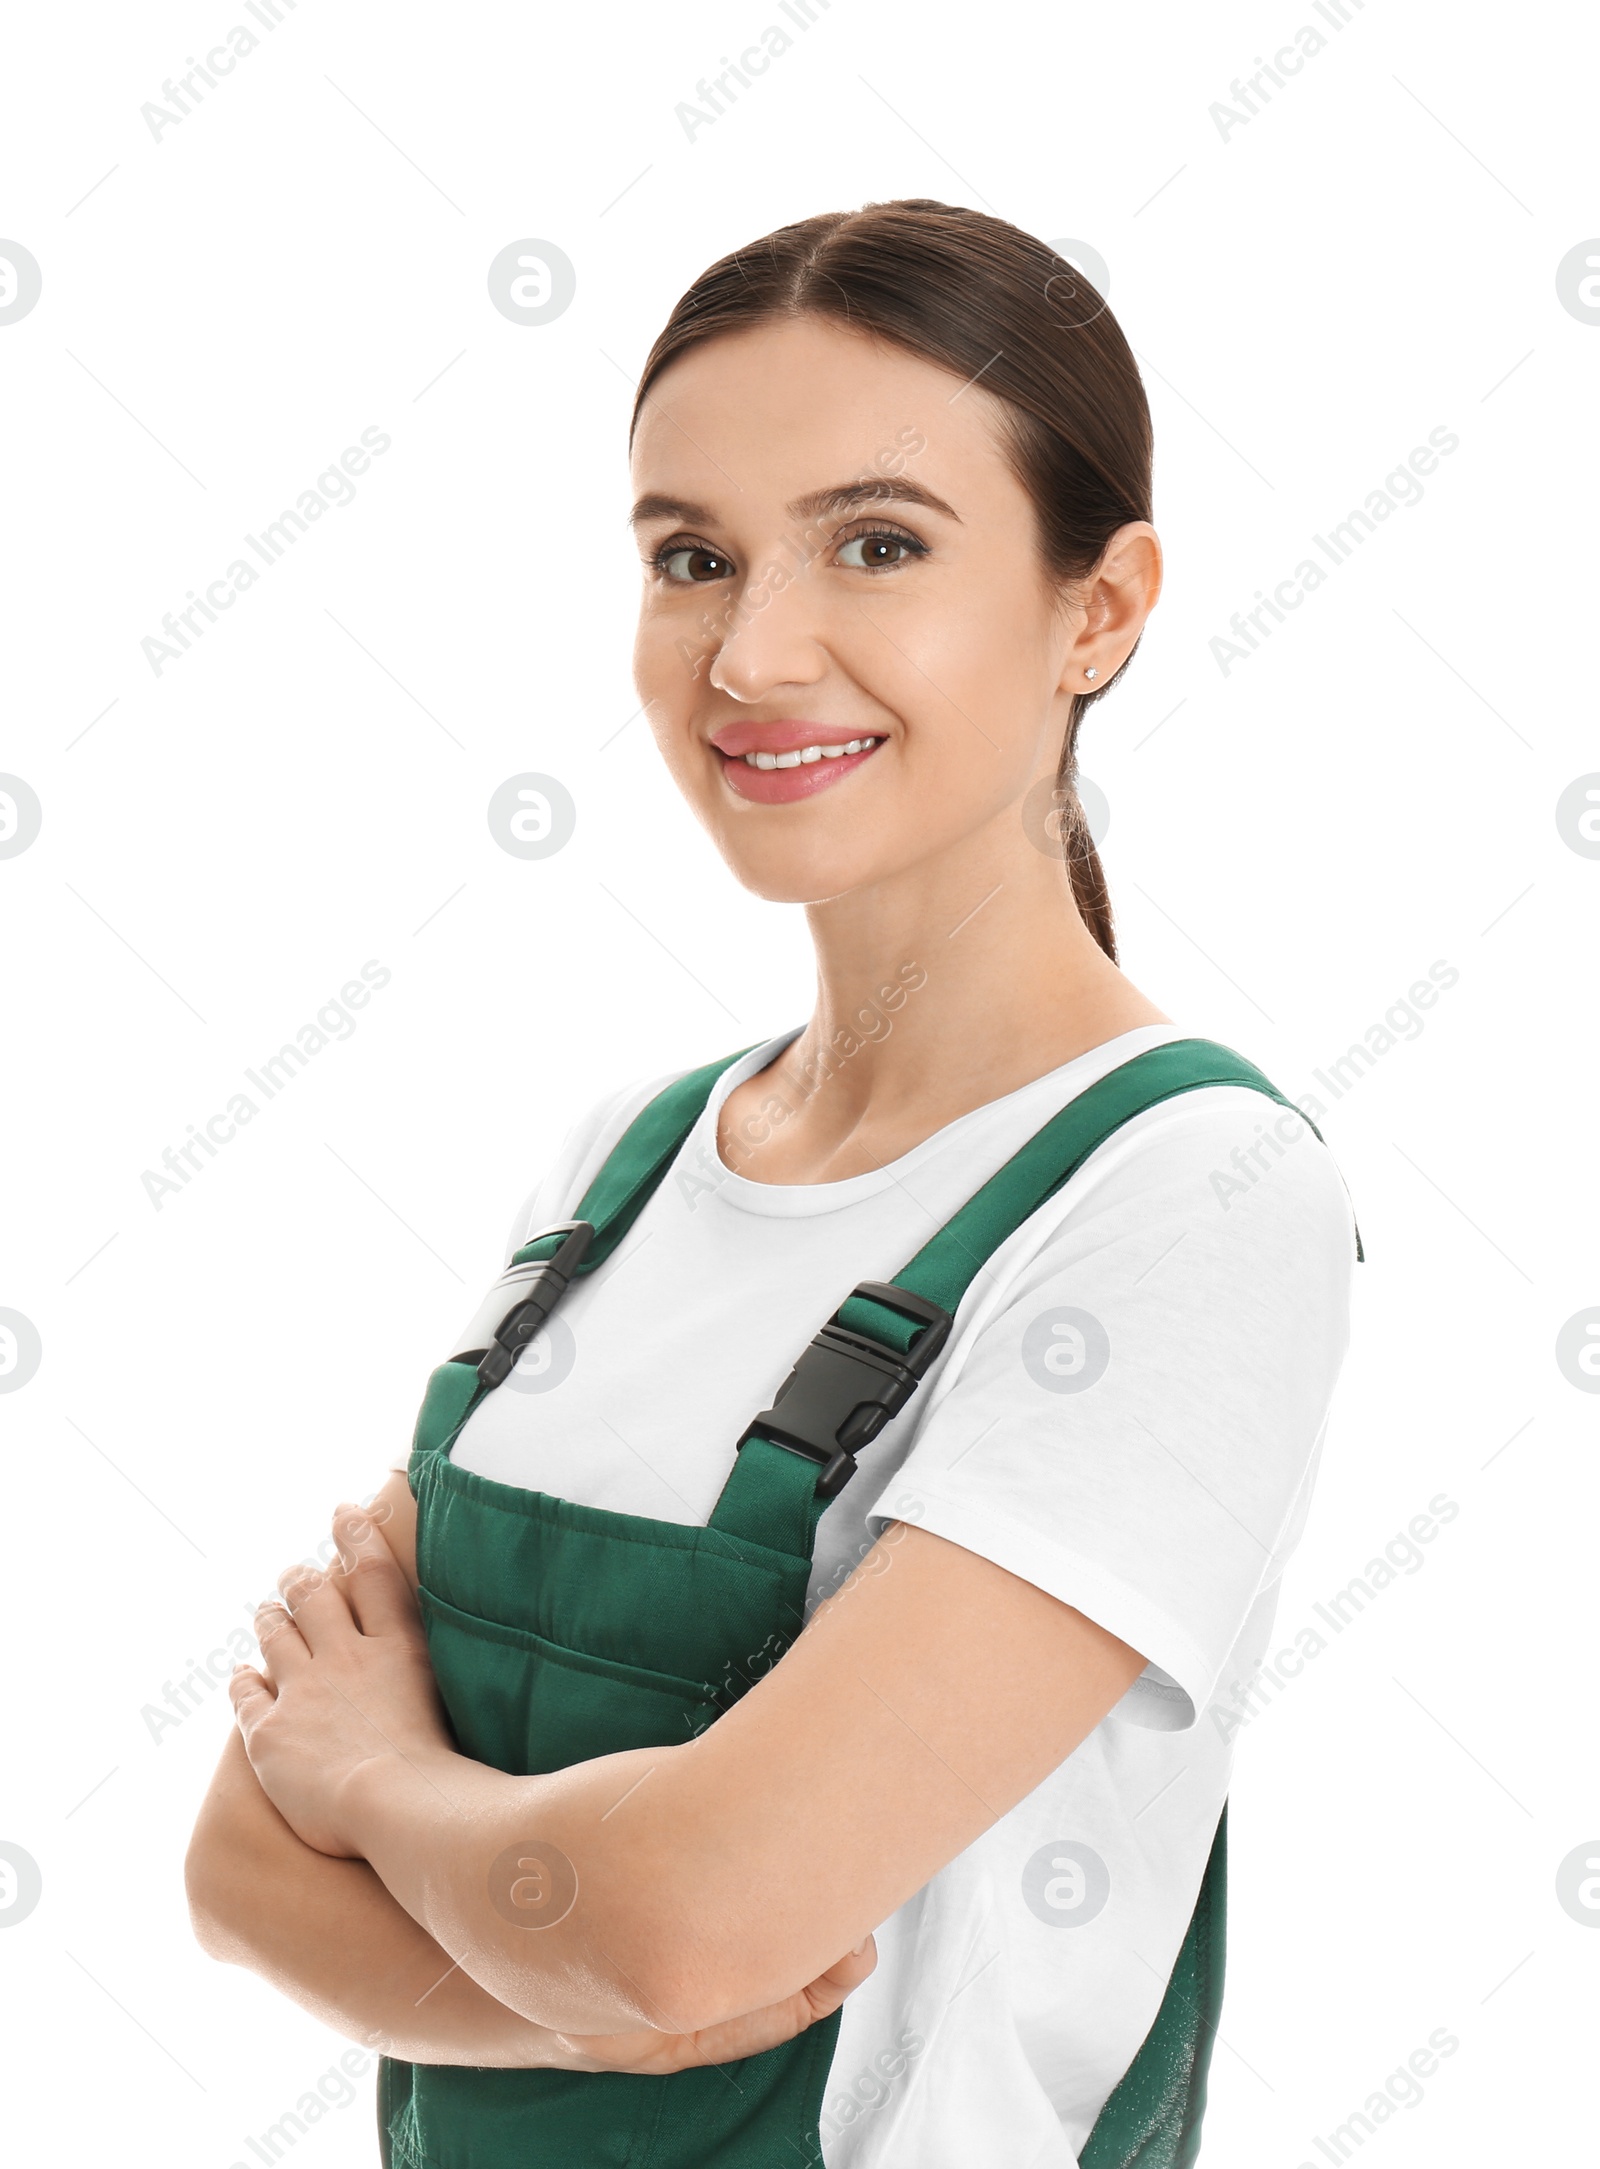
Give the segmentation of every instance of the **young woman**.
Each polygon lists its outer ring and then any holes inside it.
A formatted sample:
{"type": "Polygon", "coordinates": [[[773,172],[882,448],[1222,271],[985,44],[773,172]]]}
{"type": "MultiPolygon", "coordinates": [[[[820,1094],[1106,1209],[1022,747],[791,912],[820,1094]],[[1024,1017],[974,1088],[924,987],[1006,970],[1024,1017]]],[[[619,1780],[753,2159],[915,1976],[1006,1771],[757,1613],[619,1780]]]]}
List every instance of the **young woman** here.
{"type": "Polygon", "coordinates": [[[1161,587],[1147,410],[1134,360],[1108,309],[1047,246],[986,215],[919,200],[802,221],[711,267],[678,303],[640,378],[632,452],[644,585],[635,672],[661,756],[740,884],[805,908],[818,963],[811,1018],[735,1055],[632,1085],[583,1114],[512,1228],[510,1266],[430,1382],[416,1437],[367,1515],[341,1508],[337,1571],[288,1570],[258,1622],[263,1664],[235,1675],[237,1723],[192,1842],[188,1882],[200,1940],[381,2052],[382,2157],[396,2169],[773,2169],[1042,2169],[1191,2160],[1220,1996],[1223,1836],[1233,1737],[1302,1525],[1347,1328],[1357,1234],[1340,1176],[1312,1124],[1239,1055],[1184,1033],[1118,969],[1109,903],[1074,784],[1081,717],[1128,663],[1161,587]]]}

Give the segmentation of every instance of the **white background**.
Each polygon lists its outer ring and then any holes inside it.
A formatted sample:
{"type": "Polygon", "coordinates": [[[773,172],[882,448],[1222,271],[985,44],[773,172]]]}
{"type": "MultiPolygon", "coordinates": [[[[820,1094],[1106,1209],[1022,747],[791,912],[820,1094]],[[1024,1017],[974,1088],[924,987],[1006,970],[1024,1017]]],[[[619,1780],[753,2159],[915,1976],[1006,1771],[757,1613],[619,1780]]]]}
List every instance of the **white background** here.
{"type": "MultiPolygon", "coordinates": [[[[940,196],[1097,249],[1152,400],[1168,589],[1129,678],[1086,724],[1082,765],[1111,810],[1104,854],[1129,975],[1181,1024],[1241,1049],[1296,1095],[1441,957],[1460,980],[1325,1120],[1369,1250],[1317,1499],[1279,1611],[1290,1635],[1442,1490],[1461,1508],[1425,1555],[1239,1736],[1228,1984],[1204,2159],[1294,2169],[1440,2026],[1461,2047],[1362,2151],[1389,2163],[1568,2160],[1588,2129],[1597,1934],[1557,1904],[1557,1865],[1599,1833],[1589,1628],[1598,1401],[1560,1373],[1557,1331],[1600,1299],[1591,1144],[1596,862],[1557,832],[1557,797],[1600,764],[1592,664],[1595,369],[1600,331],[1560,303],[1556,265],[1600,228],[1593,176],[1594,27],[1575,10],[1408,7],[1373,0],[1337,33],[1305,4],[1133,10],[830,6],[802,36],[769,0],[691,10],[410,9],[304,0],[269,37],[236,0],[184,7],[35,11],[6,30],[0,229],[42,264],[40,304],[0,333],[4,493],[4,769],[39,794],[42,834],[1,868],[6,1144],[0,1294],[43,1338],[38,1375],[0,1403],[6,1504],[4,1837],[40,1863],[42,1902],[0,1938],[9,2111],[51,2133],[50,2157],[229,2169],[347,2044],[188,1938],[180,1860],[230,1717],[223,1692],[154,1740],[143,1713],[323,1536],[334,1501],[371,1492],[435,1362],[497,1268],[509,1215],[585,1102],[632,1077],[741,1047],[804,1017],[811,975],[803,918],[739,891],[663,778],[631,687],[625,436],[632,378],[674,297],[711,258],[794,217],[900,195],[940,196]],[[372,425],[393,439],[357,489],[159,678],[139,644],[372,425]],[[140,1179],[373,957],[393,979],[334,1044],[158,1212],[140,1179]],[[1442,424],[1460,448],[1249,660],[1223,675],[1207,645],[1442,424]],[[523,770],[556,775],[577,801],[574,840],[537,863],[498,849],[484,817],[494,787],[523,770]],[[488,262],[520,237],[553,240],[577,266],[576,301],[556,322],[516,326],[489,306],[488,262]],[[261,45],[158,142],[139,108],[240,22],[261,45]],[[692,142],[674,107],[775,21],[794,46],[692,142]],[[1328,47],[1225,140],[1208,109],[1309,22],[1328,47]]],[[[315,2169],[375,2161],[369,2080],[292,2150],[315,2169]]]]}

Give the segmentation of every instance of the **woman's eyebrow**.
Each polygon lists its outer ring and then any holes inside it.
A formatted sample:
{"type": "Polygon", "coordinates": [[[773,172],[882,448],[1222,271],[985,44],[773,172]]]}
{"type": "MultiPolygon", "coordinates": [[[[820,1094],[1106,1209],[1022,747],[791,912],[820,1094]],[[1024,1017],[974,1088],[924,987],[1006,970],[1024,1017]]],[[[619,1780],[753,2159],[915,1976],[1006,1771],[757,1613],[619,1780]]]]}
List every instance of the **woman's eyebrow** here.
{"type": "Polygon", "coordinates": [[[630,524],[637,525],[651,520],[664,518],[699,525],[713,524],[713,514],[706,508],[692,502],[653,492],[638,499],[630,515],[630,524]]]}
{"type": "Polygon", "coordinates": [[[792,518],[801,520],[845,514],[864,505],[896,502],[920,505],[943,514],[959,523],[959,517],[951,506],[935,494],[905,477],[885,476],[864,478],[852,483],[815,491],[792,501],[786,509],[792,518]]]}
{"type": "MultiPolygon", "coordinates": [[[[848,513],[865,505],[892,503],[918,504],[959,522],[959,515],[939,496],[904,477],[884,476],[820,489],[791,501],[785,509],[790,517],[799,521],[848,513]]],[[[715,515],[702,505],[660,493],[643,495],[632,508],[630,525],[662,518],[708,526],[715,523],[715,515]]]]}

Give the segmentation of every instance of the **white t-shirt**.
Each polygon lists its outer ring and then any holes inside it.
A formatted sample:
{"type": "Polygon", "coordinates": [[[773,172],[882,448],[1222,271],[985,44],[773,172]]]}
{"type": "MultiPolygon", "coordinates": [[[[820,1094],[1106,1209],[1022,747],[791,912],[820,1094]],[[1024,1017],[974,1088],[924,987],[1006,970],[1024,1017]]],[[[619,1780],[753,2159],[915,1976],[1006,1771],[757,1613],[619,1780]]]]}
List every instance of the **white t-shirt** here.
{"type": "MultiPolygon", "coordinates": [[[[1067,1601],[1147,1656],[1146,1671],[1066,1762],[877,1929],[878,1967],[845,2006],[820,2122],[825,2169],[1071,2169],[1101,2107],[1147,2033],[1190,1918],[1230,1776],[1232,1688],[1256,1670],[1273,1622],[1280,1576],[1303,1528],[1333,1390],[1347,1346],[1356,1230],[1333,1157],[1299,1118],[1247,1087],[1209,1085],[1131,1119],[993,1255],[960,1304],[950,1338],[907,1408],[862,1452],[858,1473],[820,1520],[807,1611],[837,1586],[894,1519],[919,1523],[1067,1601]]],[[[1138,1028],[959,1118],[889,1165],[839,1182],[775,1186],[729,1172],[716,1147],[716,1115],[729,1090],[772,1062],[802,1027],[775,1037],[725,1070],[684,1147],[614,1257],[573,1285],[547,1329],[465,1423],[452,1454],[462,1468],[601,1508],[685,1524],[708,1520],[747,1422],[772,1399],[798,1353],[860,1279],[892,1280],[942,1223],[1067,1101],[1136,1053],[1188,1034],[1168,1026],[1138,1028]]],[[[507,1256],[543,1225],[570,1217],[612,1145],[673,1072],[638,1083],[590,1109],[515,1219],[507,1256]]]]}

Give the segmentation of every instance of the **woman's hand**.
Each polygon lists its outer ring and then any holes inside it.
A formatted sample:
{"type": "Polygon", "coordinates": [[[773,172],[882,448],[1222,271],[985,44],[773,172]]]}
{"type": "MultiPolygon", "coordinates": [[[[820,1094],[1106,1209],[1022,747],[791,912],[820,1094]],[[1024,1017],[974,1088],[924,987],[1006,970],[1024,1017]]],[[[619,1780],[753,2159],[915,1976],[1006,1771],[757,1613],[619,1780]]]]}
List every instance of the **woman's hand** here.
{"type": "Polygon", "coordinates": [[[876,1941],[869,1935],[858,1948],[837,1962],[807,1988],[764,2009],[691,2033],[659,2032],[647,2029],[604,2036],[554,2035],[564,2051],[559,2068],[664,2075],[697,2066],[729,2063],[781,2044],[832,2013],[877,1966],[876,1941]]]}
{"type": "Polygon", "coordinates": [[[375,1759],[398,1757],[425,1771],[440,1770],[456,1753],[436,1687],[415,1596],[376,1523],[356,1507],[340,1506],[332,1522],[342,1564],[327,1573],[297,1563],[278,1578],[284,1602],[264,1604],[255,1615],[264,1668],[238,1667],[229,1690],[249,1761],[268,1797],[304,1843],[334,1857],[363,1858],[345,1827],[342,1808],[346,1780],[354,1769],[375,1759]]]}
{"type": "MultiPolygon", "coordinates": [[[[362,1859],[342,1812],[345,1779],[373,1759],[398,1756],[449,1789],[448,1762],[458,1759],[438,1697],[413,1589],[372,1515],[345,1505],[333,1517],[341,1564],[327,1574],[298,1563],[278,1578],[284,1602],[263,1605],[255,1618],[264,1668],[239,1667],[229,1685],[245,1752],[263,1790],[302,1842],[337,1858],[362,1859]]],[[[610,2035],[544,2034],[547,2045],[531,2060],[561,2069],[662,2075],[696,2066],[732,2062],[780,2044],[831,2014],[876,1967],[876,1947],[870,1936],[807,1987],[763,2009],[690,2033],[638,2028],[610,2035]]]]}

